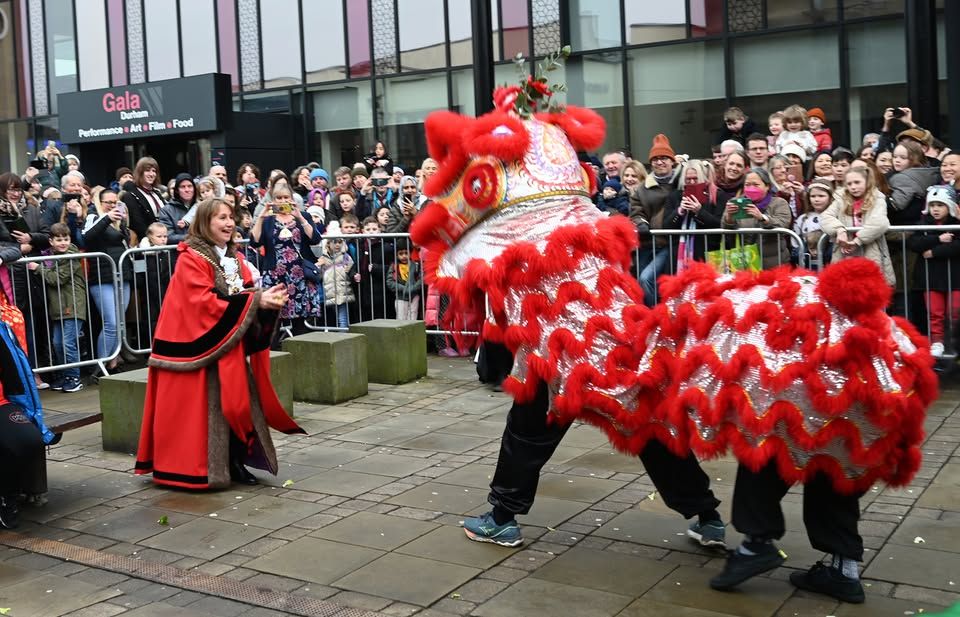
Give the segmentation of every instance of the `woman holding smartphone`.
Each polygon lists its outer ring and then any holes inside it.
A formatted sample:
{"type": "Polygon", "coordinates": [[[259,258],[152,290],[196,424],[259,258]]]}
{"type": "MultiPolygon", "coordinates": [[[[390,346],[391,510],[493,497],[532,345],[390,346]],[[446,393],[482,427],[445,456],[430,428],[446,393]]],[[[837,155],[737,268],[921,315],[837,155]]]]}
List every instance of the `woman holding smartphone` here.
{"type": "Polygon", "coordinates": [[[410,224],[417,212],[417,203],[421,200],[417,180],[412,176],[403,176],[400,182],[400,190],[397,199],[388,205],[389,216],[383,231],[387,233],[405,233],[409,231],[410,224]]]}
{"type": "MultiPolygon", "coordinates": [[[[96,357],[101,359],[110,358],[106,368],[113,369],[119,364],[118,324],[129,304],[131,271],[121,272],[122,283],[119,310],[110,265],[101,257],[90,262],[87,274],[89,293],[101,316],[102,326],[97,339],[96,357]]],[[[110,189],[95,190],[93,194],[93,201],[82,234],[85,250],[89,252],[103,252],[109,256],[115,268],[119,268],[120,257],[129,246],[130,235],[128,214],[124,203],[120,201],[116,192],[110,189]]]]}
{"type": "MultiPolygon", "coordinates": [[[[665,206],[664,228],[691,230],[720,228],[721,224],[720,215],[716,209],[718,190],[715,181],[715,169],[712,162],[703,160],[690,160],[683,164],[680,171],[680,187],[668,196],[665,206]]],[[[676,270],[680,271],[691,261],[704,261],[708,236],[691,234],[672,238],[677,258],[676,270]]]]}

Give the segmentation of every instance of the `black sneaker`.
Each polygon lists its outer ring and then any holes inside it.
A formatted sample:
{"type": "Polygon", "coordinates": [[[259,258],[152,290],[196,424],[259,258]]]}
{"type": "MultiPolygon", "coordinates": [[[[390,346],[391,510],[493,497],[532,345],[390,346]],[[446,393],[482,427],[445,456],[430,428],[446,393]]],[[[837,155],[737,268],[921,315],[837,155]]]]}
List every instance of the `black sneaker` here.
{"type": "Polygon", "coordinates": [[[761,549],[755,555],[748,555],[740,553],[735,550],[729,552],[725,566],[722,572],[710,580],[710,587],[716,590],[726,591],[753,577],[776,568],[783,564],[786,559],[786,555],[772,543],[760,545],[761,549]]]}
{"type": "Polygon", "coordinates": [[[0,497],[0,527],[8,529],[13,529],[17,527],[19,523],[19,509],[17,503],[17,498],[13,496],[0,497]]]}
{"type": "Polygon", "coordinates": [[[83,389],[84,387],[83,383],[77,378],[73,377],[70,377],[65,379],[62,383],[62,391],[67,393],[71,393],[79,391],[83,389]]]}
{"type": "Polygon", "coordinates": [[[847,577],[838,569],[818,562],[806,572],[794,572],[790,574],[789,580],[795,587],[808,591],[825,595],[844,602],[857,604],[865,602],[865,596],[862,584],[859,580],[847,577]]]}

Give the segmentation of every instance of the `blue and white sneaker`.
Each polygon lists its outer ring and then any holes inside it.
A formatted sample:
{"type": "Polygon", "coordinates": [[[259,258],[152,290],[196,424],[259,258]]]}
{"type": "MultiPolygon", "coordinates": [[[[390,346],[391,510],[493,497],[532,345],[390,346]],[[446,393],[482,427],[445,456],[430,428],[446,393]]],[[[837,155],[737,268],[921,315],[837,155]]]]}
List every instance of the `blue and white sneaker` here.
{"type": "Polygon", "coordinates": [[[515,547],[523,544],[523,538],[518,524],[514,518],[500,526],[495,523],[492,511],[477,517],[469,517],[464,520],[463,525],[466,534],[469,539],[479,542],[486,542],[508,547],[515,547]]]}
{"type": "Polygon", "coordinates": [[[718,520],[702,524],[698,520],[691,524],[687,531],[687,536],[705,547],[712,547],[725,548],[725,526],[722,521],[718,520]]]}

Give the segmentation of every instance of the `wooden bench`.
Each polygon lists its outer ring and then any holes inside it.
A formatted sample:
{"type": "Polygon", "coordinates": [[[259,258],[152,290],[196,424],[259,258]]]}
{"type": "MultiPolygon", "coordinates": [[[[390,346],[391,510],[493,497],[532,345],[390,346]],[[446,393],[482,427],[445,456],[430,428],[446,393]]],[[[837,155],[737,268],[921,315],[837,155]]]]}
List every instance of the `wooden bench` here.
{"type": "MultiPolygon", "coordinates": [[[[51,432],[62,437],[63,433],[102,421],[102,414],[98,412],[66,412],[44,409],[44,422],[51,432]]],[[[48,491],[47,482],[46,449],[44,447],[44,455],[29,475],[28,484],[31,488],[31,494],[40,495],[48,491]]]]}

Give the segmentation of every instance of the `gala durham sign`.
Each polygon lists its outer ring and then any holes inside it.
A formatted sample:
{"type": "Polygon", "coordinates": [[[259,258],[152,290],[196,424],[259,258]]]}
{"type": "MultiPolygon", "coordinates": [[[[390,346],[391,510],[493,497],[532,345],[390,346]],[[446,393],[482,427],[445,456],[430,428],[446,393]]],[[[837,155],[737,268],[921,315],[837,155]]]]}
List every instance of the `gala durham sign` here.
{"type": "Polygon", "coordinates": [[[184,133],[213,132],[223,129],[223,116],[230,113],[230,76],[221,74],[208,74],[193,77],[131,85],[101,90],[60,94],[58,99],[60,136],[63,142],[70,144],[109,140],[117,140],[184,133]]]}

